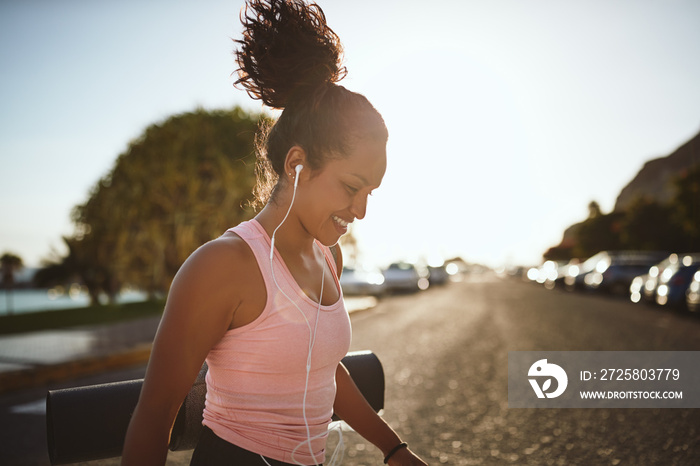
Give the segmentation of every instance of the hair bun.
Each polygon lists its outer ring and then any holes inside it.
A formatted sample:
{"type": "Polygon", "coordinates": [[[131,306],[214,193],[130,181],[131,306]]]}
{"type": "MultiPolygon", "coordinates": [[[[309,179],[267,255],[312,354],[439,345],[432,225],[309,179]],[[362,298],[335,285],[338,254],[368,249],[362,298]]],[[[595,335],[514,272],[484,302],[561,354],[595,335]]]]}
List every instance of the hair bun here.
{"type": "Polygon", "coordinates": [[[327,25],[325,15],[317,3],[307,4],[301,0],[248,0],[240,18],[244,28],[243,39],[236,41],[241,47],[235,52],[239,77],[235,84],[241,84],[252,98],[259,99],[268,106],[274,108],[284,108],[293,100],[310,96],[322,86],[340,81],[348,72],[342,65],[342,46],[338,37],[327,25]]]}

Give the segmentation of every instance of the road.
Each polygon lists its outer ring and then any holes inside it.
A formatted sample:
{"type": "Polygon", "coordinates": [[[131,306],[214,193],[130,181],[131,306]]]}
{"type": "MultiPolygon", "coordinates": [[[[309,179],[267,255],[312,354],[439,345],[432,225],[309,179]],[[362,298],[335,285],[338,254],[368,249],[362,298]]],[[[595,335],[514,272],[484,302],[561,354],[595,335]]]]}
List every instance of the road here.
{"type": "MultiPolygon", "coordinates": [[[[375,309],[353,314],[353,350],[372,349],[384,364],[387,385],[384,417],[429,464],[475,465],[700,465],[700,409],[509,409],[507,398],[508,351],[700,351],[700,319],[607,297],[545,289],[533,284],[485,275],[420,293],[383,299],[375,309]]],[[[1,464],[46,465],[43,416],[39,405],[46,388],[0,397],[1,464]]],[[[353,432],[345,432],[343,437],[346,449],[343,464],[349,466],[382,464],[381,452],[353,432]]],[[[114,380],[142,377],[143,367],[105,376],[114,380]]],[[[181,452],[170,455],[170,464],[187,464],[189,453],[181,452]]],[[[92,465],[116,465],[116,459],[88,463],[92,465]]],[[[335,434],[331,434],[329,449],[335,445],[335,434]]]]}

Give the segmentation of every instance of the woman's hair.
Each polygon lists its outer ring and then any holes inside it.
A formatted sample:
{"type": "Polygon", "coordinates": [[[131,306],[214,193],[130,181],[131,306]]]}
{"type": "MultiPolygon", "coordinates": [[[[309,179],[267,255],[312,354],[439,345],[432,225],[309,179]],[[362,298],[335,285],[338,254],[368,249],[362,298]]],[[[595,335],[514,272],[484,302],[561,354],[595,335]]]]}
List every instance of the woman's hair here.
{"type": "Polygon", "coordinates": [[[266,123],[257,137],[258,159],[257,173],[258,179],[254,194],[256,207],[263,206],[274,193],[279,180],[285,180],[284,171],[285,158],[290,148],[297,144],[306,151],[308,168],[315,170],[321,168],[328,159],[344,157],[357,140],[369,139],[386,142],[388,134],[382,117],[365,97],[336,84],[345,76],[347,71],[342,65],[342,48],[338,36],[328,27],[324,13],[317,4],[306,4],[303,0],[248,0],[241,18],[244,28],[243,38],[237,42],[240,46],[236,53],[239,78],[235,84],[241,84],[252,98],[261,100],[266,106],[284,110],[274,124],[266,123]]]}

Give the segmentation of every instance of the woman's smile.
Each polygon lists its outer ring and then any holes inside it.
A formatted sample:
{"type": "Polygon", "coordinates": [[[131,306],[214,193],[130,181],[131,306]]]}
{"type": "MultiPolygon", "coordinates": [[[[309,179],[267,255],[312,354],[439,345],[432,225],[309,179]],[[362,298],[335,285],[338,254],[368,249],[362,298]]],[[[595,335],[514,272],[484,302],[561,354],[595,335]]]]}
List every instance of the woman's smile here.
{"type": "Polygon", "coordinates": [[[334,215],[331,217],[335,226],[337,231],[342,235],[346,233],[347,233],[348,227],[351,222],[352,224],[352,221],[346,221],[341,218],[337,216],[334,215]]]}

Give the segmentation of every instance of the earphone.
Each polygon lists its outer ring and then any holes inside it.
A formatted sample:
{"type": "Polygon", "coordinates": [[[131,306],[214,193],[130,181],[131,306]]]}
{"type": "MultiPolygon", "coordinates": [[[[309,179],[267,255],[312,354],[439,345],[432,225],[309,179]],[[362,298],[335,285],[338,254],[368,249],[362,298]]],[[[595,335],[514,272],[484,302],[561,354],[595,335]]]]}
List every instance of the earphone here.
{"type": "Polygon", "coordinates": [[[272,261],[274,253],[274,246],[276,233],[279,228],[283,225],[290,213],[295,199],[299,178],[299,174],[303,169],[303,165],[299,164],[295,167],[296,175],[294,180],[292,197],[289,208],[283,219],[273,232],[271,239],[270,256],[270,261],[272,261]]]}
{"type": "MultiPolygon", "coordinates": [[[[302,164],[297,164],[294,169],[296,174],[294,179],[292,196],[289,207],[283,219],[273,232],[271,239],[270,252],[270,266],[272,278],[277,288],[294,306],[299,311],[306,322],[309,332],[309,350],[307,355],[305,384],[302,405],[302,413],[307,434],[307,439],[296,446],[292,452],[292,459],[297,449],[307,443],[312,458],[316,458],[311,448],[311,441],[320,436],[324,435],[323,433],[312,438],[310,434],[310,430],[306,414],[306,404],[311,366],[311,360],[312,352],[315,342],[319,320],[324,287],[325,271],[325,259],[322,264],[322,277],[317,310],[316,318],[313,330],[309,321],[304,313],[292,298],[285,293],[279,285],[276,280],[273,263],[275,238],[277,232],[287,219],[293,206],[299,180],[299,174],[304,168],[302,164]]],[[[341,459],[337,457],[338,449],[341,449],[341,456],[344,449],[342,437],[342,429],[338,429],[340,438],[335,451],[331,458],[329,465],[333,465],[341,459]]],[[[263,455],[260,456],[266,464],[269,464],[263,455]]],[[[298,463],[295,459],[295,463],[302,465],[302,463],[298,463]]]]}

